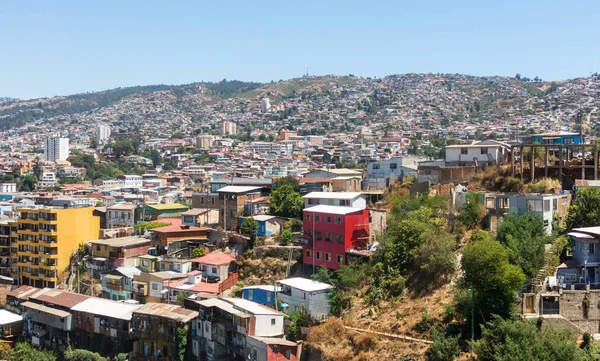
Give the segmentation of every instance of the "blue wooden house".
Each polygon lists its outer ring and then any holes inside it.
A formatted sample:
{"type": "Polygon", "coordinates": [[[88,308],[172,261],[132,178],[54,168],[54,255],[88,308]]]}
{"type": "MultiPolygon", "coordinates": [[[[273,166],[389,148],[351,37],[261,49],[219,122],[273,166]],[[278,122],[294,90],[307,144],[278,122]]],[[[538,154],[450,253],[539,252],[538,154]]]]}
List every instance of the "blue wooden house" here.
{"type": "Polygon", "coordinates": [[[568,234],[573,243],[572,253],[572,257],[558,267],[556,274],[559,284],[568,285],[577,284],[581,285],[590,284],[591,288],[595,289],[600,288],[600,227],[595,227],[575,228],[568,234]]]}
{"type": "Polygon", "coordinates": [[[546,144],[561,145],[573,145],[584,144],[585,140],[585,137],[579,133],[570,132],[562,131],[557,132],[553,132],[536,134],[532,135],[532,143],[546,144]]]}
{"type": "MultiPolygon", "coordinates": [[[[269,306],[275,304],[275,286],[269,285],[258,285],[256,286],[249,286],[243,288],[243,298],[263,305],[269,306]]],[[[281,292],[281,287],[277,287],[277,292],[281,292]]]]}

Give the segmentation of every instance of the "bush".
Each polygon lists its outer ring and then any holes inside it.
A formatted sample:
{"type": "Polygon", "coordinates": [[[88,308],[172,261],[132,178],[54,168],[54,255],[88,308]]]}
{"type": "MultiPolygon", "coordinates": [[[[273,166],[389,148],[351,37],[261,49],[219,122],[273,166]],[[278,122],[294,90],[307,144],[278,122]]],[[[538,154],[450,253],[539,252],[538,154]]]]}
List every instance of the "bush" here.
{"type": "Polygon", "coordinates": [[[192,250],[192,256],[193,258],[197,258],[202,257],[206,255],[206,248],[202,247],[198,247],[193,249],[192,250]]]}
{"type": "Polygon", "coordinates": [[[561,191],[562,187],[559,181],[555,179],[549,178],[543,178],[538,181],[533,183],[530,183],[527,188],[530,193],[548,193],[552,190],[557,190],[561,191]]]}
{"type": "Polygon", "coordinates": [[[451,303],[444,305],[444,322],[446,323],[450,323],[454,319],[456,312],[456,307],[451,303]]]}
{"type": "Polygon", "coordinates": [[[292,239],[292,233],[290,230],[286,229],[281,233],[280,238],[280,243],[283,245],[288,245],[291,243],[292,239]]]}
{"type": "Polygon", "coordinates": [[[432,361],[451,361],[455,359],[458,355],[460,351],[459,340],[459,336],[451,336],[434,329],[433,332],[433,342],[428,352],[429,360],[432,361]]]}
{"type": "Polygon", "coordinates": [[[469,229],[471,229],[478,225],[483,219],[485,215],[485,208],[480,203],[480,195],[477,193],[471,193],[467,195],[467,201],[464,205],[460,207],[459,212],[459,221],[469,229]]]}
{"type": "Polygon", "coordinates": [[[422,332],[426,332],[430,331],[430,330],[433,325],[434,321],[433,316],[429,313],[427,309],[424,308],[421,312],[421,319],[417,326],[420,331],[422,332]]]}

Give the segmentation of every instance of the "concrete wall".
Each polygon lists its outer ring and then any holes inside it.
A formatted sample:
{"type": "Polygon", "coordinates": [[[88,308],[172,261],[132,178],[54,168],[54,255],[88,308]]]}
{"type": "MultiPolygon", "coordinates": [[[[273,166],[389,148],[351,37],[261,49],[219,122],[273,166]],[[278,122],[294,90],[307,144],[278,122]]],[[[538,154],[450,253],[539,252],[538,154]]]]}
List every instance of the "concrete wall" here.
{"type": "Polygon", "coordinates": [[[564,290],[560,296],[560,315],[562,316],[583,330],[586,330],[591,333],[598,333],[600,330],[599,326],[600,316],[600,290],[590,290],[589,292],[579,291],[564,290]],[[589,301],[589,306],[588,319],[584,318],[583,305],[583,301],[586,297],[589,301]]]}

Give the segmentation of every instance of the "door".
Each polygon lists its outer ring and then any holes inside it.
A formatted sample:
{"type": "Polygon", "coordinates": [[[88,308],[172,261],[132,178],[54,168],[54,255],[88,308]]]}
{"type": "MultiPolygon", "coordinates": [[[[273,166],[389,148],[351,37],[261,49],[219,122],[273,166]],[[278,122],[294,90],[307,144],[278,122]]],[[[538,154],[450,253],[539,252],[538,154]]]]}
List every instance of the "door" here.
{"type": "Polygon", "coordinates": [[[528,313],[534,313],[534,300],[535,296],[533,295],[527,295],[525,298],[525,312],[528,313]]]}

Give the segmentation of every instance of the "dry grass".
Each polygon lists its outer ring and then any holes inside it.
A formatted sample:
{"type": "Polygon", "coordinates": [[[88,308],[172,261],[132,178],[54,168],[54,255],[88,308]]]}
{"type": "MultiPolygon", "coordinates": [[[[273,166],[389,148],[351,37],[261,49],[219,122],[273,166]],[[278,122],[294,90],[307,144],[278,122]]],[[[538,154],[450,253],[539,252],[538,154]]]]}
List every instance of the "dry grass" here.
{"type": "MultiPolygon", "coordinates": [[[[262,259],[252,259],[246,258],[239,261],[239,266],[240,278],[245,285],[274,284],[275,280],[286,279],[286,272],[288,261],[273,257],[266,257],[262,259]]],[[[296,262],[292,261],[292,267],[296,262]]]]}

